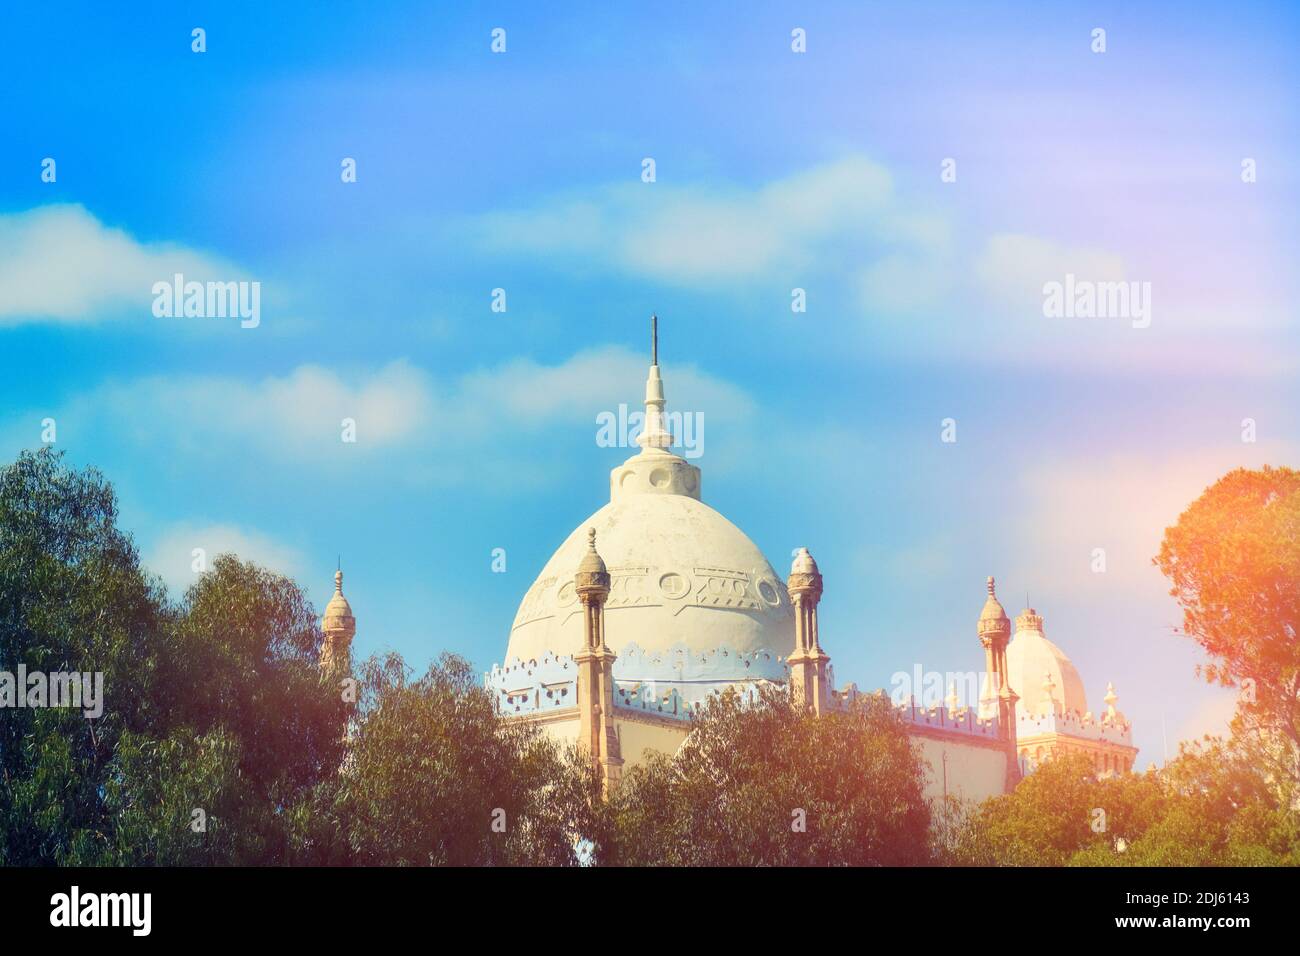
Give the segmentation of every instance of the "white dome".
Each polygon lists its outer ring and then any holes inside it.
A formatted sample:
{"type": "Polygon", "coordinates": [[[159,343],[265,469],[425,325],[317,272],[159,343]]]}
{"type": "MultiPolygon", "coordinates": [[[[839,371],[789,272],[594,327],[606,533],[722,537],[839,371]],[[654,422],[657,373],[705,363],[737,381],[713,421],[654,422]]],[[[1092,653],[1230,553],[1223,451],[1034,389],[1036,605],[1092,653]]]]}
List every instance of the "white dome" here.
{"type": "Polygon", "coordinates": [[[1016,619],[1016,632],[1007,647],[1007,675],[1012,689],[1020,698],[1017,708],[1021,715],[1042,715],[1047,699],[1047,691],[1044,685],[1050,677],[1052,698],[1058,709],[1082,715],[1088,711],[1083,681],[1069,657],[1058,647],[1044,636],[1042,618],[1032,609],[1027,609],[1016,619]]]}
{"type": "Polygon", "coordinates": [[[648,652],[669,650],[679,645],[700,653],[727,646],[743,654],[764,650],[784,658],[794,649],[793,613],[784,584],[755,544],[737,527],[712,508],[685,494],[638,493],[618,497],[578,526],[553,555],[523,599],[511,630],[506,659],[540,659],[546,651],[562,655],[577,653],[583,646],[583,619],[574,588],[574,574],[587,548],[587,528],[595,528],[597,547],[611,574],[611,591],[605,607],[605,641],[616,654],[631,643],[648,652]]]}
{"type": "Polygon", "coordinates": [[[616,655],[629,651],[616,666],[625,680],[642,676],[626,670],[681,666],[681,680],[690,668],[704,668],[712,682],[754,679],[753,662],[787,657],[794,650],[794,615],[785,584],[753,542],[725,517],[701,502],[701,469],[670,451],[673,442],[664,413],[664,386],[657,360],[657,332],[652,318],[652,361],[646,382],[644,427],[637,439],[641,451],[610,471],[610,502],[576,528],[554,554],[524,596],[511,629],[506,659],[524,662],[579,653],[584,647],[584,618],[573,578],[588,548],[588,529],[596,531],[596,547],[610,574],[610,590],[605,606],[604,641],[616,655]]]}

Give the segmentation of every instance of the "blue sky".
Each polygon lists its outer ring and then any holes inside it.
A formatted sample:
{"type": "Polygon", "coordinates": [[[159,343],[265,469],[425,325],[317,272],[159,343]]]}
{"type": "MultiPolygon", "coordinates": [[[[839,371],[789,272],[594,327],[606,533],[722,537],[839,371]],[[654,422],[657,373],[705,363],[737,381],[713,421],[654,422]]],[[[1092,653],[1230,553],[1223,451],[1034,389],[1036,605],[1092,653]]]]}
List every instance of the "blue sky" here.
{"type": "Polygon", "coordinates": [[[393,646],[418,666],[446,647],[486,668],[501,657],[517,601],[554,547],[608,496],[607,471],[628,453],[595,445],[595,416],[640,396],[648,313],[658,311],[669,406],[704,415],[704,498],[743,528],[784,572],[792,547],[809,546],[827,577],[822,629],[840,680],[880,687],[898,670],[979,668],[974,626],[990,572],[1013,615],[1028,597],[1081,670],[1094,708],[1112,679],[1147,763],[1179,738],[1221,723],[1226,699],[1193,677],[1200,651],[1170,633],[1180,616],[1150,560],[1181,508],[1230,467],[1297,463],[1297,84],[1300,16],[1283,4],[816,4],[577,6],[563,12],[522,4],[142,5],[133,15],[91,4],[16,8],[0,41],[0,453],[39,445],[43,417],[58,421],[58,446],[112,478],[146,562],[183,586],[192,546],[229,547],[293,574],[323,606],[341,551],[363,653],[393,646]],[[150,286],[172,275],[262,283],[262,324],[152,316],[150,286]],[[1064,275],[1151,283],[1151,321],[1044,318],[1040,286],[1064,275]],[[358,418],[358,442],[339,441],[341,416],[358,418]],[[357,160],[357,183],[340,182],[342,158],[357,160]],[[941,420],[957,420],[957,443],[940,442],[941,420]],[[507,549],[507,573],[490,572],[495,547],[507,549]],[[807,313],[790,312],[794,287],[806,289],[807,313]],[[207,30],[207,52],[191,52],[192,28],[207,30]],[[791,52],[793,28],[807,30],[807,53],[791,52]],[[495,27],[506,29],[506,53],[490,52],[495,27]],[[1106,573],[1090,569],[1095,547],[1107,549],[1106,573]],[[496,287],[507,290],[507,312],[489,309],[496,287]],[[656,160],[656,182],[641,182],[643,158],[656,160]],[[56,159],[57,181],[41,181],[44,158],[56,159]],[[1089,49],[1096,27],[1106,29],[1106,52],[1089,49]],[[1242,442],[1244,418],[1256,421],[1257,442],[1242,442]],[[1254,159],[1257,181],[1242,182],[1242,160],[1254,159]]]}

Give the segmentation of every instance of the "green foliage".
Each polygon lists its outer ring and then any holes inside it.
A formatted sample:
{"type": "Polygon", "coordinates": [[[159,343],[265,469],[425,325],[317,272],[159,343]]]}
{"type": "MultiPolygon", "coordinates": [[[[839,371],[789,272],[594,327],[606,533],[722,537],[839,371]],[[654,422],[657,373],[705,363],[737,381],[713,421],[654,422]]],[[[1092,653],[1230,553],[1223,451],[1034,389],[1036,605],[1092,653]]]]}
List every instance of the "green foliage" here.
{"type": "Polygon", "coordinates": [[[306,797],[317,783],[332,773],[343,757],[342,730],[348,713],[340,688],[322,683],[317,666],[322,640],[315,613],[299,587],[289,579],[223,554],[187,593],[184,608],[173,629],[166,670],[167,686],[177,692],[170,703],[175,721],[201,735],[224,730],[239,742],[239,769],[261,798],[277,810],[306,797]]]}
{"type": "Polygon", "coordinates": [[[1021,781],[1012,793],[987,800],[969,820],[956,845],[952,862],[969,865],[1058,866],[1068,864],[1076,854],[1098,846],[1111,847],[1117,839],[1132,840],[1150,824],[1151,781],[1138,776],[1098,781],[1094,764],[1082,756],[1065,756],[1047,761],[1021,781]],[[1106,831],[1099,833],[1092,830],[1099,810],[1105,813],[1106,831]]]}
{"type": "MultiPolygon", "coordinates": [[[[119,742],[104,794],[104,804],[113,817],[112,845],[98,862],[143,865],[176,865],[255,864],[274,861],[266,835],[277,830],[270,805],[260,797],[240,769],[241,749],[238,739],[222,730],[196,737],[187,729],[175,731],[161,740],[128,734],[119,742]]],[[[95,857],[88,851],[81,856],[88,861],[95,857]]]]}
{"type": "MultiPolygon", "coordinates": [[[[576,847],[593,789],[587,765],[572,755],[565,757],[534,725],[498,720],[493,699],[465,660],[445,653],[419,680],[409,680],[404,662],[396,655],[370,659],[362,665],[362,709],[355,721],[349,754],[330,802],[329,815],[341,827],[350,861],[367,865],[569,865],[577,862],[576,847]]],[[[324,845],[336,852],[339,841],[335,838],[324,845]]]]}
{"type": "Polygon", "coordinates": [[[1212,659],[1200,669],[1210,682],[1241,687],[1232,738],[1182,746],[1178,758],[1159,772],[1097,780],[1084,758],[1054,759],[1029,776],[1013,793],[990,800],[964,821],[942,854],[949,862],[990,865],[1134,865],[1157,866],[1296,865],[1300,860],[1300,622],[1300,471],[1267,468],[1257,471],[1239,469],[1226,475],[1190,506],[1167,532],[1155,562],[1172,581],[1172,592],[1184,609],[1184,632],[1202,645],[1212,659]],[[1092,826],[1097,809],[1105,812],[1106,830],[1097,833],[1092,826]]]}
{"type": "Polygon", "coordinates": [[[786,694],[770,690],[753,706],[729,692],[709,700],[677,755],[658,757],[628,772],[606,809],[608,833],[596,852],[600,863],[628,865],[902,865],[928,862],[930,814],[922,793],[922,768],[901,724],[884,698],[864,697],[853,711],[816,717],[796,707],[786,694]]]}
{"type": "Polygon", "coordinates": [[[13,865],[278,862],[286,853],[293,813],[342,759],[341,730],[346,710],[335,689],[320,686],[313,666],[320,639],[311,609],[296,584],[223,555],[175,608],[160,585],[143,572],[133,542],[116,527],[117,507],[112,489],[96,471],[69,469],[60,455],[43,448],[0,470],[0,666],[7,670],[103,672],[103,716],[88,720],[79,709],[0,709],[0,864],[13,865]],[[206,831],[196,833],[189,824],[195,808],[206,811],[206,831]]]}
{"type": "Polygon", "coordinates": [[[944,862],[964,865],[1057,866],[1176,866],[1295,865],[1300,862],[1300,820],[1291,804],[1280,801],[1266,779],[1226,745],[1188,746],[1163,770],[1097,779],[1091,760],[1072,755],[1049,760],[1022,781],[1013,793],[988,800],[967,819],[944,862]]]}
{"type": "Polygon", "coordinates": [[[0,470],[0,667],[13,672],[21,662],[34,671],[104,672],[104,716],[92,721],[72,709],[0,709],[0,863],[59,864],[101,859],[115,822],[100,796],[118,743],[128,733],[155,734],[165,722],[156,672],[169,620],[160,587],[142,573],[132,542],[116,528],[116,501],[109,485],[94,471],[77,472],[64,467],[60,456],[46,450],[21,455],[13,465],[0,470]]]}
{"type": "Polygon", "coordinates": [[[534,725],[498,719],[492,699],[465,661],[446,655],[416,680],[396,654],[370,659],[359,670],[360,699],[353,705],[316,670],[322,639],[312,607],[293,581],[225,555],[175,604],[141,566],[131,539],[118,529],[113,490],[96,471],[69,469],[60,455],[42,449],[0,470],[0,669],[104,673],[104,714],[49,708],[0,708],[0,865],[388,864],[827,865],[1300,865],[1300,782],[1297,778],[1297,590],[1300,579],[1300,474],[1283,469],[1232,473],[1212,488],[1167,533],[1159,561],[1186,612],[1186,630],[1212,654],[1211,680],[1255,686],[1256,696],[1243,702],[1231,740],[1187,747],[1163,771],[1098,780],[1087,761],[1064,758],[1047,762],[1009,794],[975,806],[925,801],[919,757],[885,699],[861,698],[855,709],[815,718],[772,689],[751,705],[728,693],[707,702],[679,751],[631,769],[607,802],[589,761],[572,749],[560,750],[534,725]]]}

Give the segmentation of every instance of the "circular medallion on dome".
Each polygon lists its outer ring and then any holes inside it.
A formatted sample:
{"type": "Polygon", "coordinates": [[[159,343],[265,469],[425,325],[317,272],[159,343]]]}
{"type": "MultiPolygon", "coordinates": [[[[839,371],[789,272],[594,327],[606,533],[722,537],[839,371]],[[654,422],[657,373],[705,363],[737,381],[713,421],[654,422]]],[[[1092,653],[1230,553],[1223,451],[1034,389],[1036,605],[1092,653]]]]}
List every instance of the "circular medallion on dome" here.
{"type": "Polygon", "coordinates": [[[760,597],[769,607],[777,607],[780,603],[780,595],[778,591],[771,581],[767,579],[760,579],[757,584],[757,589],[760,597]]]}
{"type": "Polygon", "coordinates": [[[683,576],[674,572],[670,572],[661,576],[659,580],[659,587],[664,596],[673,600],[682,599],[689,591],[689,584],[683,576]]]}

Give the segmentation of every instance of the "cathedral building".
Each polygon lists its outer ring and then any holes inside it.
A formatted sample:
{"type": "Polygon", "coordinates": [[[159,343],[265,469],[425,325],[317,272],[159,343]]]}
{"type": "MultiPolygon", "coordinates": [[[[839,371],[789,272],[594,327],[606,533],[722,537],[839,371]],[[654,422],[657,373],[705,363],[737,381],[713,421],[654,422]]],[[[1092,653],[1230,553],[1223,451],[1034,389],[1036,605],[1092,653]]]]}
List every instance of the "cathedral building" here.
{"type": "MultiPolygon", "coordinates": [[[[652,332],[652,356],[645,388],[645,421],[636,453],[610,472],[609,501],[574,528],[524,594],[511,629],[504,662],[485,676],[503,719],[533,722],[561,743],[579,742],[598,764],[606,789],[617,785],[624,768],[639,764],[653,751],[674,753],[690,730],[691,715],[709,696],[728,687],[753,698],[761,684],[788,686],[799,701],[819,714],[846,707],[859,693],[854,685],[837,688],[817,616],[824,589],[821,571],[808,549],[799,549],[784,581],[749,537],[703,500],[701,469],[671,451],[656,334],[652,332]]],[[[896,708],[929,771],[926,794],[978,800],[1006,792],[1043,760],[1057,753],[1086,753],[1101,773],[1128,771],[1135,755],[1128,723],[1114,707],[1115,696],[1108,688],[1106,713],[1098,720],[1087,710],[1082,681],[1068,657],[1042,634],[1042,618],[1031,608],[1019,616],[1014,636],[991,579],[975,633],[984,655],[984,684],[978,706],[961,706],[956,697],[924,706],[912,699],[896,708]]],[[[339,585],[322,621],[327,637],[321,665],[336,669],[346,658],[356,624],[339,585]]]]}

